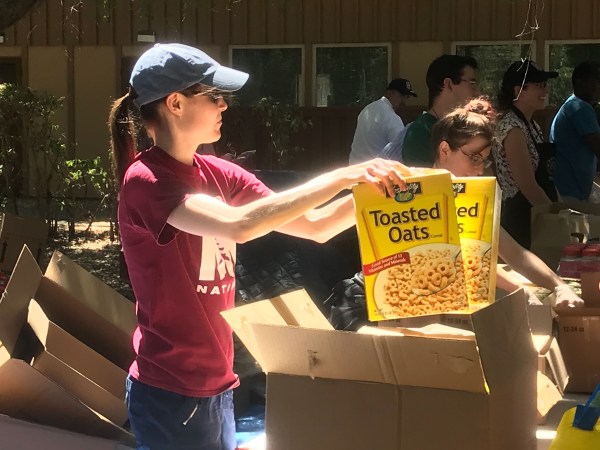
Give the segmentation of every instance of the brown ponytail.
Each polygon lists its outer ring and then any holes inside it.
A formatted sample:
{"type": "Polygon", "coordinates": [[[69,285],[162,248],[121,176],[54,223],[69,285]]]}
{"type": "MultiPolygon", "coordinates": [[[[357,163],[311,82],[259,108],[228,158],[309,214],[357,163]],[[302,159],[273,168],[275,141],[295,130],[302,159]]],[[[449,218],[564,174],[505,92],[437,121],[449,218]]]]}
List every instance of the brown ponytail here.
{"type": "Polygon", "coordinates": [[[111,151],[113,164],[113,168],[119,189],[122,184],[125,172],[134,159],[137,152],[136,148],[137,138],[137,128],[130,110],[131,98],[130,92],[129,92],[113,102],[109,115],[108,124],[110,135],[111,151]]]}

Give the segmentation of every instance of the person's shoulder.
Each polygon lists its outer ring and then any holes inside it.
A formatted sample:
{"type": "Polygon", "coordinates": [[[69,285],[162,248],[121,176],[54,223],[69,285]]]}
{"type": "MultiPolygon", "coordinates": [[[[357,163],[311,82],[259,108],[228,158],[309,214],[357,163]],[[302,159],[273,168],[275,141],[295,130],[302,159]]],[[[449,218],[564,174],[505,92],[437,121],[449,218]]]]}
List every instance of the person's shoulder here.
{"type": "Polygon", "coordinates": [[[426,112],[424,112],[413,121],[411,126],[407,132],[407,139],[409,135],[412,136],[418,135],[424,133],[429,133],[436,121],[436,118],[430,114],[426,112]]]}
{"type": "Polygon", "coordinates": [[[237,164],[214,155],[202,155],[196,154],[195,156],[198,166],[208,168],[213,172],[217,172],[222,174],[228,178],[235,178],[246,177],[252,174],[245,169],[237,164]]]}

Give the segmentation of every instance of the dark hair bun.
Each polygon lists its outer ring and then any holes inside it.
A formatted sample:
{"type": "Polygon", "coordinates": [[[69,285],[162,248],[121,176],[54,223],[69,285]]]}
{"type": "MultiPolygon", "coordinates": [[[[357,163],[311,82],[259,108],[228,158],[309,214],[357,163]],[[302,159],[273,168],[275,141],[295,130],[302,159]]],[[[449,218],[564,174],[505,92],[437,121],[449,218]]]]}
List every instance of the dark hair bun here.
{"type": "Polygon", "coordinates": [[[470,112],[482,115],[486,117],[489,121],[495,121],[496,113],[490,101],[485,97],[479,97],[469,101],[463,108],[466,112],[470,112]]]}

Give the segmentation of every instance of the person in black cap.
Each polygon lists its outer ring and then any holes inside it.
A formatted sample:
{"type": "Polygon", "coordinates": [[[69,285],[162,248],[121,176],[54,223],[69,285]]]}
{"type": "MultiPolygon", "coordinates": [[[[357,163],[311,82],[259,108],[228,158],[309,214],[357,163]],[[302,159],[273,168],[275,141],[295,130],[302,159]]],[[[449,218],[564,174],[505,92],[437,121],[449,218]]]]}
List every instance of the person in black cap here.
{"type": "Polygon", "coordinates": [[[219,140],[223,113],[228,107],[222,95],[241,88],[248,78],[248,74],[222,66],[199,49],[180,44],[157,44],[139,58],[132,71],[129,92],[114,102],[109,119],[111,145],[119,188],[118,218],[123,250],[136,300],[138,324],[133,337],[135,355],[126,383],[126,399],[130,423],[139,449],[176,449],[233,450],[236,446],[232,391],[239,383],[233,369],[232,330],[219,313],[234,306],[236,242],[244,242],[274,230],[322,242],[355,224],[355,213],[351,194],[330,202],[337,194],[359,182],[371,183],[382,192],[394,195],[394,185],[405,186],[402,176],[411,172],[399,163],[377,160],[335,170],[291,190],[274,193],[254,176],[237,165],[210,155],[199,155],[196,151],[200,144],[219,140]],[[155,144],[146,150],[138,151],[136,144],[137,116],[155,144]]]}
{"type": "Polygon", "coordinates": [[[400,106],[404,105],[409,97],[418,97],[407,79],[399,78],[391,81],[382,97],[366,106],[359,114],[348,163],[353,164],[371,159],[379,155],[382,149],[398,135],[404,127],[404,123],[397,113],[400,106]]]}
{"type": "Polygon", "coordinates": [[[531,207],[557,201],[557,194],[550,176],[548,165],[539,158],[551,154],[550,144],[545,141],[541,128],[532,118],[534,112],[545,108],[549,90],[548,80],[558,77],[558,72],[548,72],[541,69],[531,60],[513,62],[503,75],[498,100],[500,118],[497,124],[495,140],[492,147],[496,168],[496,175],[503,193],[502,225],[519,244],[529,250],[531,241],[530,230],[531,207]]]}

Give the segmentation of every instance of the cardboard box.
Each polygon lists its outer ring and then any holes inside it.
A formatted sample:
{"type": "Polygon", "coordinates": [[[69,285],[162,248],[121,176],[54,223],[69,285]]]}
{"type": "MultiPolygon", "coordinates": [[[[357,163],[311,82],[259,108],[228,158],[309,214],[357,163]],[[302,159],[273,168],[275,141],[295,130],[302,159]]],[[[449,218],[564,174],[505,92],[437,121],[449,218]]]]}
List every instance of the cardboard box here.
{"type": "Polygon", "coordinates": [[[130,335],[124,343],[107,334],[114,328],[123,328],[130,318],[125,314],[118,326],[105,328],[100,316],[95,323],[82,295],[93,297],[102,291],[106,304],[126,314],[128,306],[133,314],[133,305],[114,291],[100,287],[101,282],[60,254],[55,254],[49,269],[61,273],[75,285],[77,279],[80,291],[57,283],[42,274],[32,254],[24,247],[0,302],[0,413],[77,432],[119,440],[126,443],[134,442],[132,435],[118,426],[125,422],[124,391],[125,373],[83,344],[83,337],[93,337],[90,341],[100,341],[105,334],[106,340],[116,342],[112,354],[104,345],[105,357],[112,361],[122,361],[125,346],[130,345],[130,335]],[[69,326],[79,318],[87,327],[86,333],[76,336],[69,326]]]}
{"type": "Polygon", "coordinates": [[[581,272],[581,289],[582,295],[581,295],[585,302],[586,307],[600,307],[600,272],[581,272]]]}
{"type": "Polygon", "coordinates": [[[569,377],[559,345],[553,334],[553,325],[554,317],[551,306],[529,305],[527,309],[530,327],[534,346],[538,354],[538,372],[537,389],[538,423],[545,423],[546,417],[552,407],[557,403],[562,400],[569,377]]]}
{"type": "Polygon", "coordinates": [[[559,329],[559,343],[569,375],[569,381],[566,388],[567,392],[582,393],[591,393],[600,382],[600,360],[597,356],[600,345],[600,308],[585,308],[565,308],[557,309],[559,329]]]}
{"type": "MultiPolygon", "coordinates": [[[[538,355],[537,360],[537,407],[538,423],[544,423],[546,417],[552,406],[562,399],[565,387],[568,381],[568,375],[560,349],[556,340],[553,335],[553,315],[551,306],[539,306],[527,306],[527,312],[532,341],[538,355]]],[[[379,322],[380,326],[389,327],[424,327],[437,323],[459,329],[468,330],[472,329],[470,314],[466,313],[448,313],[435,316],[408,318],[391,321],[379,322]]]]}
{"type": "Polygon", "coordinates": [[[43,219],[29,218],[15,216],[10,214],[2,213],[0,216],[0,270],[10,273],[13,269],[21,251],[23,245],[27,245],[31,250],[37,261],[39,261],[46,245],[48,234],[48,227],[46,223],[43,219]]]}
{"type": "Polygon", "coordinates": [[[557,309],[559,328],[559,344],[564,356],[565,362],[571,377],[566,389],[569,392],[591,393],[600,381],[600,362],[596,356],[600,343],[600,272],[581,272],[581,282],[582,296],[587,307],[581,308],[563,308],[557,309]]]}
{"type": "Polygon", "coordinates": [[[472,338],[426,337],[399,335],[372,335],[332,330],[305,292],[297,291],[280,297],[295,320],[291,323],[280,314],[276,303],[268,300],[236,308],[222,314],[267,373],[267,397],[266,426],[269,448],[276,450],[362,450],[366,449],[391,450],[504,450],[508,448],[532,450],[536,447],[536,354],[530,335],[524,293],[518,291],[472,314],[470,319],[474,333],[472,338]],[[303,320],[298,320],[297,312],[302,312],[303,320]]]}
{"type": "Polygon", "coordinates": [[[71,432],[16,419],[2,415],[0,415],[0,425],[1,447],[4,449],[33,449],[56,450],[129,450],[133,448],[118,442],[71,432]]]}
{"type": "MultiPolygon", "coordinates": [[[[74,338],[48,319],[37,302],[32,300],[29,307],[28,324],[35,335],[34,349],[31,359],[31,365],[41,373],[51,379],[77,397],[84,403],[116,424],[121,426],[125,424],[128,419],[125,403],[125,381],[127,373],[97,353],[74,338]]],[[[22,333],[21,338],[25,337],[22,333]]]]}

